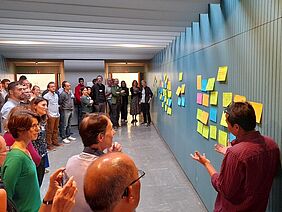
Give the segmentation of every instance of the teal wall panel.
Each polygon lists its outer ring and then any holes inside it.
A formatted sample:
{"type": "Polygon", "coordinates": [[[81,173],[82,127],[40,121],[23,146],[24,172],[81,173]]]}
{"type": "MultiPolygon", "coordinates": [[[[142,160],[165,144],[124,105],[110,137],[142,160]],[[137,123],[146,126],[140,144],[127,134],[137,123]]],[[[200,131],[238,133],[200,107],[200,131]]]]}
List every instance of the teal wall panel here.
{"type": "MultiPolygon", "coordinates": [[[[282,64],[282,50],[281,46],[282,30],[282,0],[224,0],[219,4],[209,4],[209,14],[199,14],[199,22],[194,22],[188,27],[169,45],[152,59],[151,69],[148,73],[148,81],[151,86],[155,77],[160,81],[166,72],[172,84],[173,116],[168,116],[161,108],[161,103],[158,98],[154,98],[152,109],[152,118],[160,134],[168,145],[209,211],[212,211],[216,194],[210,183],[210,178],[204,168],[188,157],[195,149],[205,153],[219,171],[222,157],[213,151],[215,141],[206,139],[197,133],[196,110],[200,108],[206,111],[210,109],[196,105],[196,76],[201,74],[203,78],[216,77],[219,66],[228,66],[228,75],[226,84],[216,82],[215,88],[219,93],[217,118],[220,119],[223,110],[222,103],[222,92],[229,92],[246,96],[248,100],[263,103],[264,107],[263,111],[262,122],[257,128],[262,134],[274,137],[281,150],[282,146],[282,64]],[[178,86],[186,82],[186,104],[185,108],[178,107],[175,92],[178,86]],[[180,70],[184,72],[183,82],[178,82],[178,74],[180,70]]],[[[275,180],[269,202],[268,211],[281,211],[282,197],[281,176],[275,180]]],[[[216,125],[220,130],[228,131],[218,121],[216,125]]]]}

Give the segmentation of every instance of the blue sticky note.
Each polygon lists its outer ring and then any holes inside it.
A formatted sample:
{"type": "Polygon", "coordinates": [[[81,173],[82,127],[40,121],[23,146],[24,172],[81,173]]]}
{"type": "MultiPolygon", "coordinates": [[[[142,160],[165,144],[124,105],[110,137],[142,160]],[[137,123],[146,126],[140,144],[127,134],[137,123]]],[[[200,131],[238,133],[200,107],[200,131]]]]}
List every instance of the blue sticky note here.
{"type": "Polygon", "coordinates": [[[162,100],[160,101],[164,101],[164,96],[162,96],[162,100]]]}
{"type": "Polygon", "coordinates": [[[229,142],[231,142],[236,139],[236,135],[235,137],[232,133],[229,133],[229,142]]]}
{"type": "Polygon", "coordinates": [[[169,99],[168,104],[169,107],[173,106],[172,105],[172,99],[169,99]]]}
{"type": "Polygon", "coordinates": [[[181,97],[178,97],[178,106],[181,106],[181,101],[182,101],[181,97]]]}
{"type": "Polygon", "coordinates": [[[181,106],[184,107],[185,107],[185,103],[186,101],[184,96],[182,96],[181,99],[181,106]]]}
{"type": "Polygon", "coordinates": [[[208,81],[207,79],[203,79],[202,82],[202,91],[208,91],[206,89],[208,81]]]}
{"type": "Polygon", "coordinates": [[[164,88],[167,88],[167,83],[164,83],[164,88]]]}
{"type": "Polygon", "coordinates": [[[162,88],[159,88],[159,94],[162,94],[163,92],[162,88]]]}
{"type": "Polygon", "coordinates": [[[210,108],[210,116],[209,117],[210,121],[217,122],[217,109],[213,108],[210,108]]]}

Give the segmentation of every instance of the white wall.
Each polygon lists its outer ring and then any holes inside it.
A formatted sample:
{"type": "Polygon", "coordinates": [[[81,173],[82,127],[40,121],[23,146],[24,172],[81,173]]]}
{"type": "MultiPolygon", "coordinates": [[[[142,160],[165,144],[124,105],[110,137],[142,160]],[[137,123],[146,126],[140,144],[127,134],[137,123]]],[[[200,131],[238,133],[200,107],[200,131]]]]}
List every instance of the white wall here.
{"type": "MultiPolygon", "coordinates": [[[[65,80],[66,80],[71,83],[73,94],[74,92],[74,88],[77,86],[78,82],[78,78],[82,77],[85,81],[85,85],[88,82],[92,83],[92,80],[98,76],[98,75],[102,75],[104,77],[105,73],[105,69],[104,60],[64,60],[65,80]]],[[[77,112],[75,111],[72,121],[72,125],[77,125],[77,112]]]]}

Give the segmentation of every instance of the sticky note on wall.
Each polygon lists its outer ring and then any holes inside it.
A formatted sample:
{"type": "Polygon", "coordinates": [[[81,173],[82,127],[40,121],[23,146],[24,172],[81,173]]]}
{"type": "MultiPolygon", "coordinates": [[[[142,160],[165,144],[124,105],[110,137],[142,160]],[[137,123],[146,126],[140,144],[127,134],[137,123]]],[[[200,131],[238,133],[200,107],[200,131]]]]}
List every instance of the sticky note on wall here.
{"type": "Polygon", "coordinates": [[[207,94],[203,94],[202,101],[202,105],[208,107],[209,105],[209,95],[207,94]]]}
{"type": "Polygon", "coordinates": [[[208,81],[207,79],[202,79],[202,91],[208,91],[206,89],[208,81]]]}
{"type": "Polygon", "coordinates": [[[217,127],[213,125],[210,125],[210,138],[216,140],[217,136],[217,127]]]}
{"type": "Polygon", "coordinates": [[[183,79],[183,72],[180,72],[179,75],[179,81],[182,81],[183,79]]]}
{"type": "Polygon", "coordinates": [[[197,132],[201,134],[202,135],[203,128],[203,124],[202,123],[198,121],[197,124],[197,132]]]}
{"type": "Polygon", "coordinates": [[[218,99],[218,92],[216,91],[214,91],[210,93],[210,105],[217,105],[218,99]]]}
{"type": "Polygon", "coordinates": [[[223,131],[219,130],[218,137],[218,143],[224,146],[227,146],[227,133],[223,131]]]}
{"type": "Polygon", "coordinates": [[[210,108],[210,116],[209,116],[211,121],[213,122],[217,122],[217,109],[213,108],[210,108]]]}
{"type": "Polygon", "coordinates": [[[253,107],[255,111],[256,117],[256,121],[257,123],[261,123],[261,120],[263,108],[263,104],[255,102],[250,102],[250,103],[253,107]]]}
{"type": "Polygon", "coordinates": [[[204,125],[203,128],[202,134],[204,138],[208,139],[209,137],[209,126],[204,125]]]}
{"type": "Polygon", "coordinates": [[[201,75],[197,75],[197,90],[201,90],[202,86],[202,76],[201,75]]]}
{"type": "Polygon", "coordinates": [[[207,91],[213,91],[214,89],[215,82],[215,78],[209,78],[208,81],[206,88],[207,91]]]}
{"type": "Polygon", "coordinates": [[[234,102],[246,102],[246,97],[245,96],[235,95],[234,98],[234,102]]]}
{"type": "Polygon", "coordinates": [[[226,120],[225,114],[223,110],[222,114],[220,124],[221,125],[225,127],[228,127],[226,120]]]}
{"type": "Polygon", "coordinates": [[[202,98],[203,94],[201,93],[197,93],[197,104],[200,104],[201,106],[202,102],[202,98]]]}
{"type": "Polygon", "coordinates": [[[220,82],[226,81],[228,67],[226,66],[222,66],[224,67],[220,67],[218,68],[217,81],[222,81],[220,82]]]}
{"type": "Polygon", "coordinates": [[[232,93],[230,92],[223,92],[223,107],[227,107],[232,101],[232,93]]]}

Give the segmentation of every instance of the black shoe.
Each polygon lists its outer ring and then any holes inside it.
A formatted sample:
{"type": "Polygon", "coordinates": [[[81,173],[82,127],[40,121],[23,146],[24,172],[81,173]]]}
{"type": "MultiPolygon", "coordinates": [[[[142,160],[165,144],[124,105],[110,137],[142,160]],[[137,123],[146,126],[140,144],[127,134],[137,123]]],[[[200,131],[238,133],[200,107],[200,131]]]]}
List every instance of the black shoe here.
{"type": "Polygon", "coordinates": [[[150,123],[147,123],[146,126],[149,127],[150,125],[150,123]]]}
{"type": "Polygon", "coordinates": [[[137,123],[138,122],[136,118],[135,120],[133,121],[137,123]]]}

